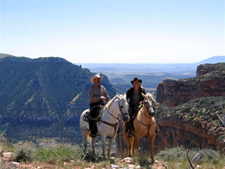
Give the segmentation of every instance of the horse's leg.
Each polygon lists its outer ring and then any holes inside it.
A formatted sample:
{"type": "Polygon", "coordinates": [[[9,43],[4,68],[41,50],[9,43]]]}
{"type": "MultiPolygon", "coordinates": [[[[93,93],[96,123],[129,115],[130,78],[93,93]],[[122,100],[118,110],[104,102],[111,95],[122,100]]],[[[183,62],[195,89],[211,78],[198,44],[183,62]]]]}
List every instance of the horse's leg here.
{"type": "Polygon", "coordinates": [[[105,155],[106,143],[105,144],[106,140],[106,139],[104,135],[101,135],[102,149],[103,153],[103,157],[105,160],[105,155]]]}
{"type": "Polygon", "coordinates": [[[131,154],[131,145],[130,141],[127,142],[128,151],[128,155],[130,158],[131,154]]]}
{"type": "Polygon", "coordinates": [[[127,126],[127,125],[125,122],[123,125],[123,133],[125,140],[127,144],[127,156],[131,156],[131,144],[130,141],[131,143],[130,139],[132,139],[128,137],[127,134],[126,130],[127,126]]]}
{"type": "Polygon", "coordinates": [[[80,131],[83,137],[84,152],[85,153],[87,153],[88,152],[87,147],[87,140],[91,145],[91,138],[89,136],[89,126],[87,122],[85,121],[84,120],[84,115],[87,110],[85,110],[82,114],[80,118],[79,125],[80,123],[80,131]]]}
{"type": "Polygon", "coordinates": [[[109,160],[110,156],[110,155],[112,144],[115,139],[116,135],[111,138],[109,140],[108,152],[107,156],[109,160]]]}
{"type": "Polygon", "coordinates": [[[87,153],[87,140],[88,134],[88,130],[84,129],[86,128],[81,128],[80,130],[83,138],[83,142],[84,150],[83,149],[84,153],[87,153]]]}
{"type": "Polygon", "coordinates": [[[137,134],[134,139],[133,148],[133,152],[132,152],[134,156],[136,150],[139,148],[140,138],[139,134],[138,136],[137,134]]]}
{"type": "Polygon", "coordinates": [[[129,138],[125,135],[124,135],[126,143],[127,143],[127,156],[131,156],[130,151],[131,148],[129,138]]]}
{"type": "Polygon", "coordinates": [[[92,153],[95,154],[95,144],[97,137],[93,137],[92,140],[92,153]]]}
{"type": "Polygon", "coordinates": [[[129,156],[133,157],[134,155],[134,136],[130,136],[132,137],[128,137],[129,141],[129,156]]]}
{"type": "Polygon", "coordinates": [[[84,153],[87,153],[87,137],[88,131],[87,133],[83,133],[83,137],[84,147],[84,153]]]}
{"type": "Polygon", "coordinates": [[[152,163],[154,163],[155,162],[154,157],[154,144],[155,136],[155,132],[152,136],[151,138],[150,136],[150,143],[151,155],[152,163]]]}

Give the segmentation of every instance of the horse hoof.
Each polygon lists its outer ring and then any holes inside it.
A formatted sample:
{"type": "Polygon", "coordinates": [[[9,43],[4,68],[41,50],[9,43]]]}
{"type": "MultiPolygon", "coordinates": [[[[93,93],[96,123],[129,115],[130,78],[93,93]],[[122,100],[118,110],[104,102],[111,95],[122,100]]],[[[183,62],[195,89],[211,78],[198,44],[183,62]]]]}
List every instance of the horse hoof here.
{"type": "Polygon", "coordinates": [[[151,164],[154,164],[155,162],[154,158],[153,160],[152,158],[151,164]]]}

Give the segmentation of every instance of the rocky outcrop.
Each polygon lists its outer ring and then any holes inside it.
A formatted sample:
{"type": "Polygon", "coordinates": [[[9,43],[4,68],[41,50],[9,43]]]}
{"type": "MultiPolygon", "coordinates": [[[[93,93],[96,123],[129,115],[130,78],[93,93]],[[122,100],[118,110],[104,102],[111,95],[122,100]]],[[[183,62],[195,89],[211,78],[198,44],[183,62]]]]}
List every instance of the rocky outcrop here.
{"type": "Polygon", "coordinates": [[[223,153],[225,150],[225,136],[218,132],[220,130],[225,133],[225,128],[221,126],[217,128],[216,132],[211,128],[211,124],[207,121],[202,120],[201,118],[196,118],[192,120],[194,121],[183,121],[181,120],[183,119],[178,116],[174,116],[172,117],[164,118],[157,121],[161,129],[161,132],[158,133],[156,139],[156,149],[160,149],[158,150],[169,148],[180,146],[184,146],[186,148],[198,148],[200,149],[209,148],[222,151],[223,153]]]}
{"type": "Polygon", "coordinates": [[[219,72],[220,72],[225,70],[224,66],[225,68],[225,63],[219,63],[215,64],[207,64],[199,65],[197,68],[196,74],[197,76],[201,76],[206,74],[209,73],[214,72],[214,71],[218,73],[219,72]]]}
{"type": "Polygon", "coordinates": [[[194,99],[204,97],[220,96],[224,96],[225,94],[225,63],[220,63],[216,64],[211,64],[199,65],[196,72],[197,76],[197,77],[185,79],[176,80],[170,79],[166,79],[162,82],[158,84],[157,89],[157,98],[156,98],[158,102],[167,105],[168,107],[172,107],[180,105],[194,99]]]}
{"type": "Polygon", "coordinates": [[[161,131],[157,134],[156,145],[157,149],[162,149],[170,147],[183,146],[187,148],[196,148],[196,147],[200,149],[205,148],[211,148],[219,150],[225,152],[225,127],[219,119],[217,114],[223,117],[223,110],[219,105],[225,105],[225,101],[224,97],[203,97],[205,98],[196,99],[182,105],[170,108],[164,105],[159,104],[157,113],[156,117],[158,126],[160,127],[161,131]]]}

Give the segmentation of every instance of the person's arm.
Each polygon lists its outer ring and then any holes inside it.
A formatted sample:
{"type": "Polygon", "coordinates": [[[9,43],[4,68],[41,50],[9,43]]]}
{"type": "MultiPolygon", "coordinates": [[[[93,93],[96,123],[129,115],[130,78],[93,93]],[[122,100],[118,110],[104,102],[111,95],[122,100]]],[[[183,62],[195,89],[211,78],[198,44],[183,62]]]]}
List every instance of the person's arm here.
{"type": "Polygon", "coordinates": [[[128,103],[130,102],[131,94],[131,88],[127,90],[126,94],[126,98],[128,103]]]}
{"type": "Polygon", "coordinates": [[[143,89],[143,94],[147,95],[146,94],[146,92],[144,88],[143,89]]]}
{"type": "Polygon", "coordinates": [[[111,99],[110,98],[107,91],[106,90],[104,86],[102,86],[103,94],[105,98],[105,99],[107,102],[111,99]]]}

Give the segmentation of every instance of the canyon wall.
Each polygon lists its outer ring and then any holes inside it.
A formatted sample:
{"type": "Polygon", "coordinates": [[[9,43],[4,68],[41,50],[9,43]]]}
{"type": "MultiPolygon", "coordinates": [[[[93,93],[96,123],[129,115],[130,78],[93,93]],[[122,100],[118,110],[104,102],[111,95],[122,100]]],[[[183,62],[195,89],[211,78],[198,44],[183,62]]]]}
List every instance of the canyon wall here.
{"type": "Polygon", "coordinates": [[[203,97],[221,96],[225,96],[225,63],[219,63],[217,64],[211,64],[199,65],[196,72],[197,76],[192,78],[176,80],[170,79],[166,79],[162,82],[158,84],[157,89],[157,99],[156,97],[157,102],[167,105],[168,107],[172,107],[180,105],[189,101],[192,100],[203,97]]]}

